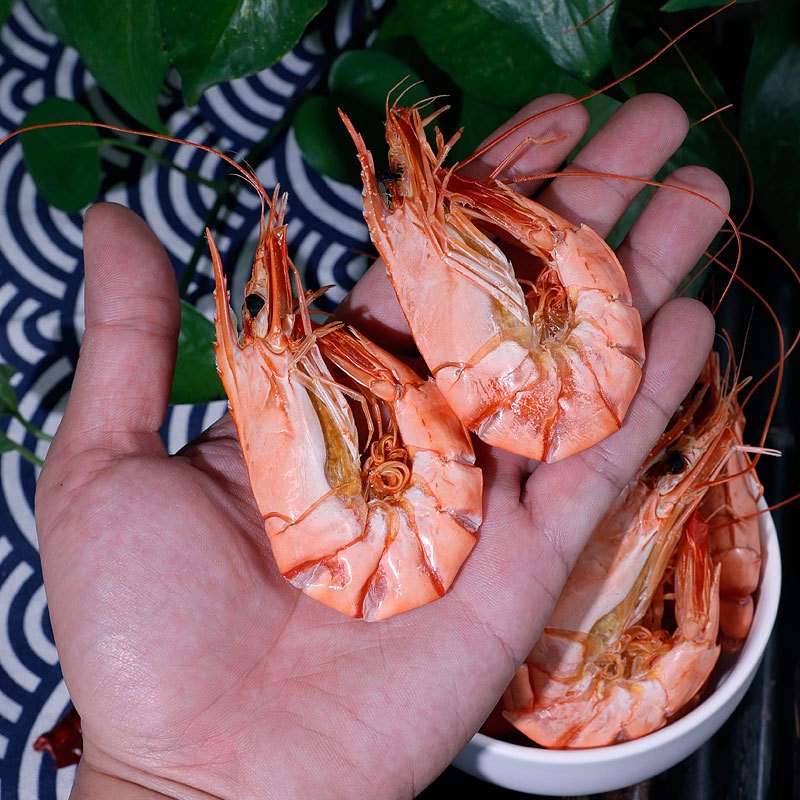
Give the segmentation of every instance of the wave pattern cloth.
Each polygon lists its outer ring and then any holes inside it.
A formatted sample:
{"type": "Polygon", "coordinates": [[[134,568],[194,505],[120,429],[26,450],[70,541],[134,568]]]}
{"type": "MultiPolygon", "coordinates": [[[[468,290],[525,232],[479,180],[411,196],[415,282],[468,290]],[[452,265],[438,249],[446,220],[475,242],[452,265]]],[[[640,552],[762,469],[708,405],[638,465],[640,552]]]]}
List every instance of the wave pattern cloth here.
{"type": "MultiPolygon", "coordinates": [[[[0,151],[0,361],[19,370],[12,380],[23,417],[50,434],[56,430],[68,395],[83,332],[82,215],[56,211],[40,198],[23,164],[21,146],[15,140],[0,151]]],[[[14,451],[0,456],[0,800],[67,800],[76,767],[54,770],[51,756],[32,750],[34,739],[53,726],[70,705],[52,637],[37,548],[33,504],[38,469],[14,451]]],[[[312,24],[301,42],[271,70],[207,90],[196,108],[183,107],[177,87],[163,94],[162,116],[171,134],[236,154],[247,153],[284,114],[289,102],[308,89],[355,29],[364,7],[360,0],[334,1],[312,24]]],[[[251,165],[269,191],[277,183],[290,193],[288,246],[308,289],[334,285],[321,305],[333,308],[367,267],[368,234],[361,213],[361,191],[320,177],[305,163],[290,129],[261,163],[251,165]]],[[[99,198],[124,204],[145,218],[167,249],[178,276],[200,242],[204,254],[186,297],[210,319],[212,315],[212,271],[203,239],[205,219],[216,198],[214,192],[169,169],[128,150],[104,148],[104,183],[99,198]]],[[[43,28],[24,2],[16,1],[0,38],[0,136],[19,128],[28,108],[50,94],[81,101],[99,121],[137,127],[99,87],[74,52],[43,28]]],[[[240,297],[252,264],[260,210],[255,194],[239,191],[235,209],[225,215],[225,234],[216,239],[228,267],[234,270],[230,283],[232,297],[240,297]]],[[[225,412],[225,401],[200,406],[176,405],[169,410],[163,434],[170,452],[177,450],[225,412]]],[[[211,179],[226,179],[232,170],[218,158],[194,149],[164,143],[155,148],[167,159],[211,179]]],[[[48,444],[30,435],[16,419],[0,418],[0,429],[44,459],[48,444]]]]}

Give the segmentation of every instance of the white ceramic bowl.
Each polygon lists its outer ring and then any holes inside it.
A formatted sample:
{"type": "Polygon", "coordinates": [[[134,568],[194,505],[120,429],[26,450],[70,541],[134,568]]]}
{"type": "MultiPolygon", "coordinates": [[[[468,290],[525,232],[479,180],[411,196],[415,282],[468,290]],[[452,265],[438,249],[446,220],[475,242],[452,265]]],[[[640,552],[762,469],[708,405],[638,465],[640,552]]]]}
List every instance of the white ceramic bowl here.
{"type": "Polygon", "coordinates": [[[777,536],[771,515],[763,514],[760,518],[762,545],[762,576],[753,623],[747,639],[731,665],[719,677],[713,692],[688,714],[663,728],[639,739],[611,746],[571,751],[551,750],[505,742],[477,733],[452,763],[460,769],[493,784],[517,791],[550,796],[565,796],[600,793],[630,786],[667,770],[694,752],[716,733],[737,707],[755,676],[775,622],[780,597],[781,565],[777,536]]]}

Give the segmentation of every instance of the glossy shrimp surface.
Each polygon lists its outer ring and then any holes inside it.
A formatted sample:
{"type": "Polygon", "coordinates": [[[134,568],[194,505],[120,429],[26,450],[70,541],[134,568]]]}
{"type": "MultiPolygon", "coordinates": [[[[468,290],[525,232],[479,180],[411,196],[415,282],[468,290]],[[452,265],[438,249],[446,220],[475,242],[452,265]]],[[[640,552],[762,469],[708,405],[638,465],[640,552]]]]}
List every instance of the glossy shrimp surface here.
{"type": "Polygon", "coordinates": [[[714,392],[720,381],[718,359],[711,357],[696,388],[634,480],[627,486],[590,540],[574,568],[539,641],[513,679],[503,698],[506,719],[538,744],[554,748],[575,748],[601,746],[636,738],[657,729],[678,715],[703,687],[718,658],[719,570],[710,557],[708,526],[697,509],[710,485],[721,473],[736,442],[735,424],[738,412],[734,391],[714,392]],[[663,608],[666,597],[674,604],[675,630],[665,630],[663,608]]]}
{"type": "Polygon", "coordinates": [[[587,226],[574,224],[499,182],[481,183],[442,166],[453,140],[446,144],[437,129],[437,151],[428,144],[425,129],[437,112],[423,120],[419,106],[408,108],[388,106],[386,128],[391,176],[377,179],[372,156],[347,117],[341,114],[358,150],[364,188],[364,215],[419,350],[451,406],[465,425],[484,441],[536,460],[554,461],[587,448],[618,429],[639,384],[644,355],[641,320],[632,300],[624,270],[604,240],[587,226]],[[507,243],[522,251],[535,266],[521,283],[504,248],[507,243]]]}
{"type": "Polygon", "coordinates": [[[710,487],[699,508],[710,527],[710,551],[713,562],[720,565],[720,644],[725,652],[735,652],[740,649],[750,630],[755,610],[754,596],[760,583],[762,558],[758,502],[763,495],[763,490],[747,452],[743,447],[744,415],[740,412],[735,427],[738,448],[732,451],[722,473],[725,480],[710,487]]]}
{"type": "Polygon", "coordinates": [[[481,520],[482,479],[468,435],[435,386],[361,336],[334,323],[313,331],[302,289],[292,298],[291,275],[298,279],[286,252],[285,197],[278,201],[277,191],[261,234],[250,281],[246,284],[241,337],[237,334],[235,318],[229,308],[220,256],[209,234],[216,285],[217,363],[239,436],[252,487],[278,567],[285,578],[312,597],[349,616],[378,620],[419,606],[444,595],[474,545],[481,520]],[[356,421],[349,400],[365,414],[368,446],[362,458],[356,421]]]}

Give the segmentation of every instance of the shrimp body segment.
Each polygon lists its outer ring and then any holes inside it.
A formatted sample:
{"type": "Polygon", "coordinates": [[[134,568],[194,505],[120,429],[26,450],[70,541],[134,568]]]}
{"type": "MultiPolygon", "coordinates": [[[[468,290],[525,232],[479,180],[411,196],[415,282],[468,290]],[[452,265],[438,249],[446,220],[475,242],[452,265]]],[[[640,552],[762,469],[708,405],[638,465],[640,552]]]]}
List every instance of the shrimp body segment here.
{"type": "Polygon", "coordinates": [[[555,461],[587,448],[618,429],[640,381],[644,352],[641,319],[632,301],[624,271],[605,241],[587,226],[577,226],[499,182],[483,183],[441,166],[454,140],[445,143],[438,129],[436,153],[428,143],[424,128],[436,113],[423,120],[418,108],[388,107],[386,129],[392,178],[377,180],[373,157],[345,114],[341,115],[357,147],[362,172],[365,218],[419,350],[451,406],[466,426],[486,442],[537,460],[555,461]],[[524,253],[530,272],[518,279],[505,245],[524,253]]]}
{"type": "Polygon", "coordinates": [[[717,661],[719,648],[716,642],[719,618],[717,598],[719,577],[709,557],[707,528],[698,515],[688,519],[686,534],[680,537],[674,569],[676,630],[671,634],[642,625],[632,625],[609,641],[601,629],[586,633],[547,628],[528,661],[517,672],[504,696],[506,719],[532,739],[551,748],[581,748],[607,745],[640,737],[663,726],[688,704],[705,682],[717,661]],[[556,675],[551,668],[556,660],[562,667],[556,675]]]}
{"type": "MultiPolygon", "coordinates": [[[[742,449],[733,449],[723,471],[726,480],[710,487],[699,508],[708,522],[710,531],[710,551],[713,562],[720,565],[720,642],[724,651],[735,652],[740,649],[750,630],[755,610],[754,596],[760,583],[762,558],[758,502],[763,494],[763,488],[758,479],[748,454],[742,449]]],[[[737,444],[743,445],[744,416],[740,413],[735,426],[737,444]]]]}
{"type": "Polygon", "coordinates": [[[548,748],[576,748],[602,746],[635,738],[662,727],[698,695],[718,659],[719,595],[720,569],[710,557],[708,525],[698,510],[712,482],[720,475],[736,442],[735,422],[738,411],[734,390],[718,394],[719,375],[717,358],[710,358],[694,394],[688,399],[632,482],[627,486],[593,534],[570,575],[542,635],[504,694],[505,718],[530,738],[548,748]],[[665,603],[674,601],[675,624],[672,633],[665,628],[665,603]]]}
{"type": "Polygon", "coordinates": [[[431,601],[445,594],[474,544],[481,519],[482,479],[467,432],[450,410],[432,380],[427,381],[358,334],[335,323],[313,331],[303,290],[292,296],[290,269],[299,281],[288,257],[284,220],[285,196],[278,204],[277,193],[259,240],[252,277],[246,286],[241,337],[229,306],[221,259],[209,233],[216,285],[217,363],[240,440],[252,488],[278,568],[287,580],[314,598],[347,615],[372,620],[383,619],[431,601]],[[355,416],[348,398],[367,415],[369,447],[362,460],[355,416]]]}

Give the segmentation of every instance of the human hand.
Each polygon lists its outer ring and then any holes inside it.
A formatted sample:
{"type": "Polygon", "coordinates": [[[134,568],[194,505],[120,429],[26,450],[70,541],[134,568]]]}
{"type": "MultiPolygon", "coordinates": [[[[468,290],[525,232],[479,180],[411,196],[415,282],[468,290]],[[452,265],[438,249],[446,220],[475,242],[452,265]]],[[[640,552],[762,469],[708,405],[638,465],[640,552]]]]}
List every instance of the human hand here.
{"type": "MultiPolygon", "coordinates": [[[[158,433],[165,413],[176,349],[179,307],[171,265],[142,220],[118,206],[100,205],[88,211],[85,224],[87,328],[69,404],[38,483],[36,508],[45,585],[64,678],[83,723],[84,747],[75,796],[291,798],[352,796],[413,797],[435,778],[480,725],[537,638],[571,567],[599,519],[638,466],[695,379],[710,347],[713,323],[705,308],[689,300],[667,301],[675,286],[701,255],[723,220],[713,206],[683,193],[660,189],[618,252],[647,328],[647,358],[642,386],[621,430],[592,449],[556,464],[542,465],[478,444],[485,484],[484,517],[479,542],[448,594],[441,600],[378,624],[352,620],[304,596],[284,581],[273,564],[231,419],[227,415],[177,455],[169,457],[158,433]]],[[[580,153],[573,168],[650,177],[686,135],[686,115],[665,97],[647,96],[630,101],[580,153]]],[[[556,211],[605,235],[641,187],[635,183],[566,176],[555,181],[537,198],[556,211]]],[[[584,133],[586,113],[577,105],[531,123],[469,168],[483,176],[526,134],[541,140],[560,132],[548,145],[530,145],[512,165],[513,176],[555,170],[584,133]]],[[[411,340],[382,269],[376,265],[343,303],[340,313],[390,349],[411,352],[411,340]]],[[[705,170],[686,169],[669,179],[725,204],[728,195],[718,179],[705,170]]],[[[544,97],[524,114],[556,103],[544,97]]]]}

